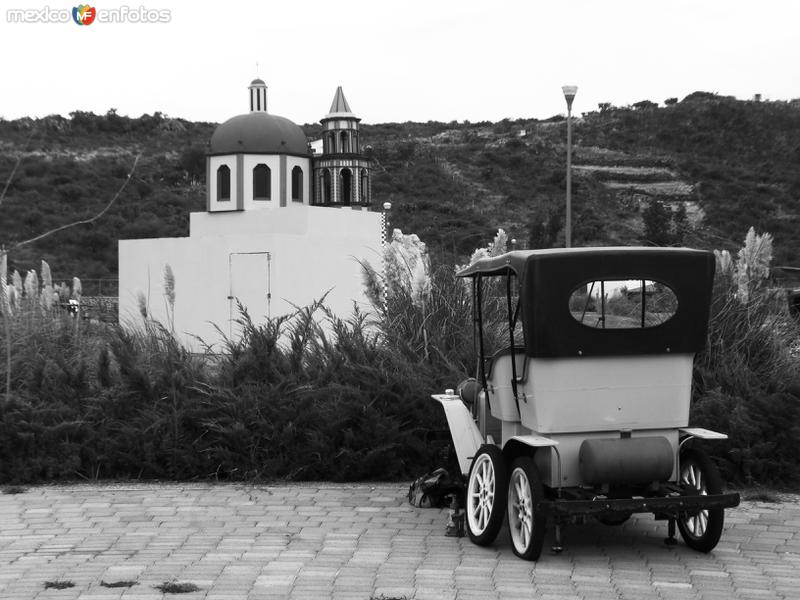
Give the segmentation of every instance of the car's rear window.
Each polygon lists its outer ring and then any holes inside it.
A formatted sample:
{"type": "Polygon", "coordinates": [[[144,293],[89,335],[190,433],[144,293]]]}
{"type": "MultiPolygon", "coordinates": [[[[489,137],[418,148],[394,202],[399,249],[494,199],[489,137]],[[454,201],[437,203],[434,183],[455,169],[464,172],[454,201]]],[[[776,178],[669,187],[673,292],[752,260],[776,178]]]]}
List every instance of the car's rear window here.
{"type": "Polygon", "coordinates": [[[677,297],[671,288],[652,279],[619,279],[590,281],[574,290],[569,299],[571,316],[586,327],[601,329],[638,329],[654,327],[666,322],[675,315],[678,305],[677,297]]]}

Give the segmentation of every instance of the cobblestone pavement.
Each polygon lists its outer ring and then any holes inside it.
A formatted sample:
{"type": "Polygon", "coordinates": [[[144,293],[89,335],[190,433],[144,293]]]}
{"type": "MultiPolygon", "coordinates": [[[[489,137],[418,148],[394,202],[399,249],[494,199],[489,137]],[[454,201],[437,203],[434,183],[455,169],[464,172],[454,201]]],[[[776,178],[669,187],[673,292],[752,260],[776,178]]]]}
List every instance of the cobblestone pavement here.
{"type": "Polygon", "coordinates": [[[800,598],[800,496],[787,496],[779,503],[747,502],[726,512],[726,528],[719,546],[709,555],[695,553],[682,544],[665,546],[666,524],[643,514],[616,528],[592,523],[565,531],[565,551],[558,556],[546,550],[537,564],[515,558],[504,532],[493,547],[480,548],[463,539],[444,537],[445,510],[412,508],[405,500],[406,487],[395,484],[359,485],[134,485],[35,486],[22,494],[0,494],[0,598],[9,600],[86,598],[96,600],[292,598],[358,600],[374,598],[439,599],[663,599],[800,598]],[[193,584],[199,590],[182,594],[163,593],[155,588],[166,582],[193,584]],[[46,583],[68,582],[75,586],[63,589],[45,589],[46,583]]]}

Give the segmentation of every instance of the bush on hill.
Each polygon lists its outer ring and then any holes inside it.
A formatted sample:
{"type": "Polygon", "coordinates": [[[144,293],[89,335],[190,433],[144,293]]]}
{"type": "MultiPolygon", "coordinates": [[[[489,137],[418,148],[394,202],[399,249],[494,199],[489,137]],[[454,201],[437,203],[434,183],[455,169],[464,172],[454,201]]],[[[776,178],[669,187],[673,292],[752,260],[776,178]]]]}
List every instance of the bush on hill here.
{"type": "MultiPolygon", "coordinates": [[[[575,121],[575,165],[591,163],[599,149],[607,165],[661,165],[695,189],[687,199],[698,204],[706,217],[692,237],[695,246],[733,248],[751,225],[774,233],[777,263],[800,265],[800,213],[796,208],[800,179],[796,165],[800,159],[800,110],[797,103],[743,101],[698,91],[659,109],[649,100],[636,104],[645,110],[615,107],[609,103],[575,121]]],[[[110,240],[147,236],[160,237],[187,235],[187,211],[204,209],[204,153],[214,125],[173,119],[159,113],[130,119],[112,109],[102,116],[75,110],[68,119],[58,116],[0,122],[0,182],[7,178],[19,153],[24,159],[5,200],[9,209],[0,222],[0,238],[8,245],[20,235],[39,233],[49,226],[63,224],[66,217],[87,212],[111,194],[135,154],[144,155],[128,192],[100,223],[110,240]]],[[[397,210],[390,217],[398,227],[423,235],[440,261],[460,261],[479,238],[501,227],[522,243],[531,238],[537,215],[563,211],[566,125],[562,114],[545,121],[522,119],[488,123],[449,122],[362,124],[363,150],[377,161],[372,183],[376,207],[389,200],[397,210]]],[[[574,243],[584,245],[632,244],[641,238],[641,216],[635,206],[604,186],[610,174],[598,172],[574,177],[574,243]]],[[[21,269],[34,268],[40,257],[55,258],[66,274],[92,279],[115,274],[117,267],[113,252],[100,253],[97,260],[86,261],[93,248],[57,235],[12,257],[21,269]]],[[[322,131],[318,123],[304,126],[311,139],[322,131]]]]}

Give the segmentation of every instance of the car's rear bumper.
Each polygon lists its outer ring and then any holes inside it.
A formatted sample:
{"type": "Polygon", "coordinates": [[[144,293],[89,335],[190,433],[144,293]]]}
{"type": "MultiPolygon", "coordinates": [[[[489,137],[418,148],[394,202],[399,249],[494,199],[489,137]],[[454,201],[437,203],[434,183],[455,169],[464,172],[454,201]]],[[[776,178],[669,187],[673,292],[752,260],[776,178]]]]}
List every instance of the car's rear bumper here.
{"type": "Polygon", "coordinates": [[[538,508],[544,514],[555,517],[564,517],[584,515],[606,515],[640,513],[653,513],[660,517],[673,518],[694,514],[701,510],[739,506],[740,498],[738,492],[708,495],[678,495],[662,497],[649,497],[586,499],[561,499],[545,500],[539,503],[538,508]]]}

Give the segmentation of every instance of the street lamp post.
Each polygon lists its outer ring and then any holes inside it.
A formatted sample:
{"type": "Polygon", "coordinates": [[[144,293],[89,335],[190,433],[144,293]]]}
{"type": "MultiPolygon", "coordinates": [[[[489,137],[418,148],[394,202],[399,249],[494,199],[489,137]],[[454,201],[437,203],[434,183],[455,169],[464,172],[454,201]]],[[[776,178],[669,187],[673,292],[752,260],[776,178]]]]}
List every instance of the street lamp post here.
{"type": "Polygon", "coordinates": [[[571,114],[572,104],[577,91],[577,86],[562,86],[562,90],[567,103],[568,112],[567,119],[567,160],[566,183],[566,220],[565,229],[566,247],[570,249],[571,245],[572,220],[571,217],[571,166],[572,144],[572,121],[571,114]]]}

